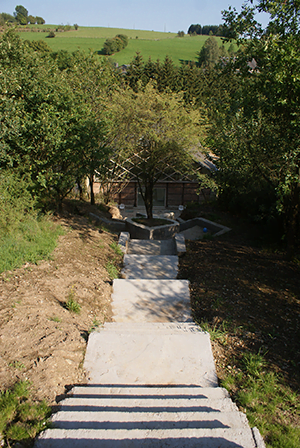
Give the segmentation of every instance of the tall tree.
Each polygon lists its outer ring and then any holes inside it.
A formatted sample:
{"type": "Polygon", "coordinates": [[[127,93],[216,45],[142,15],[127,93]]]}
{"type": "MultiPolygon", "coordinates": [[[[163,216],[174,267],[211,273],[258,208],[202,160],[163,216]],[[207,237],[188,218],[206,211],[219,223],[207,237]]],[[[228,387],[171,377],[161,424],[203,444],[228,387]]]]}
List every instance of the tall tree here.
{"type": "Polygon", "coordinates": [[[211,136],[211,144],[219,158],[218,162],[224,181],[222,186],[223,192],[230,188],[238,195],[242,185],[248,185],[252,192],[256,189],[262,193],[261,210],[270,211],[270,203],[284,219],[288,251],[291,257],[299,236],[300,222],[300,70],[299,62],[300,58],[299,34],[300,30],[300,3],[289,0],[283,2],[279,0],[258,0],[256,7],[244,5],[239,14],[234,8],[224,12],[226,34],[229,39],[235,39],[240,47],[235,61],[224,68],[224,72],[231,71],[231,79],[237,80],[237,88],[232,91],[226,102],[215,103],[212,109],[212,115],[215,125],[215,134],[211,136]],[[271,19],[265,30],[255,20],[256,11],[269,13],[271,19]],[[238,176],[242,181],[238,187],[235,183],[238,176]],[[224,180],[225,173],[229,174],[224,180]]]}
{"type": "Polygon", "coordinates": [[[15,10],[14,15],[18,23],[22,25],[27,25],[28,23],[28,10],[24,7],[25,6],[19,5],[15,7],[15,10]]]}
{"type": "Polygon", "coordinates": [[[183,171],[189,169],[191,162],[191,152],[197,143],[201,132],[200,123],[200,114],[194,110],[185,108],[182,96],[165,93],[158,93],[150,82],[143,91],[142,88],[136,93],[129,89],[115,93],[112,99],[112,108],[115,119],[115,144],[118,148],[118,152],[122,155],[123,162],[130,160],[131,169],[135,174],[145,205],[148,219],[153,217],[153,188],[163,172],[169,169],[183,171]]]}
{"type": "Polygon", "coordinates": [[[198,54],[198,66],[208,69],[213,69],[216,64],[219,61],[221,54],[218,43],[217,39],[214,37],[209,37],[205,42],[203,46],[198,54]]]}

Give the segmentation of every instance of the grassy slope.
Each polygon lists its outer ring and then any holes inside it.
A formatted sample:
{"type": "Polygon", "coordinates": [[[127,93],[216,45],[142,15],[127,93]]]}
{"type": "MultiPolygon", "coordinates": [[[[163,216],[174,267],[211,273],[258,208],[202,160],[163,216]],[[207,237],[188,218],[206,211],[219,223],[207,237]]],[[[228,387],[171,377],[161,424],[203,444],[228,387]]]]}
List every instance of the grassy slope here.
{"type": "MultiPolygon", "coordinates": [[[[126,35],[130,38],[128,46],[122,51],[114,55],[109,58],[121,64],[125,64],[130,62],[137,52],[140,52],[146,61],[150,56],[154,60],[159,59],[163,61],[167,54],[173,60],[176,65],[179,65],[181,60],[195,60],[196,54],[201,48],[208,36],[197,36],[191,37],[187,35],[183,38],[178,38],[175,33],[166,33],[150,31],[132,30],[112,28],[90,27],[80,27],[77,31],[73,30],[66,32],[57,33],[55,38],[50,39],[46,37],[48,33],[40,32],[21,32],[20,35],[23,39],[34,40],[44,39],[53,51],[66,50],[71,52],[79,49],[87,52],[91,50],[95,52],[101,51],[104,41],[109,38],[121,33],[126,35]]],[[[45,25],[44,29],[52,28],[54,26],[45,25]]],[[[221,43],[221,39],[217,38],[221,43]]]]}

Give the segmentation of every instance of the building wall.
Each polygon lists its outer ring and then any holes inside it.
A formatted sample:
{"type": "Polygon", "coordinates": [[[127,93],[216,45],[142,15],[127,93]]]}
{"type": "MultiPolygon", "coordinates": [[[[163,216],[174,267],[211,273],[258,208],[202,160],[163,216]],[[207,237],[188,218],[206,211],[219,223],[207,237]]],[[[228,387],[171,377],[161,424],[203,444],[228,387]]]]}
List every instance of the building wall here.
{"type": "MultiPolygon", "coordinates": [[[[182,205],[185,205],[189,202],[193,201],[197,202],[202,199],[197,193],[198,187],[198,183],[180,183],[157,183],[154,187],[160,188],[164,188],[166,192],[166,201],[165,206],[170,207],[182,205]]],[[[114,196],[113,200],[119,204],[122,203],[128,206],[132,207],[137,205],[137,194],[138,188],[136,182],[131,182],[126,186],[125,186],[122,192],[114,196]]]]}

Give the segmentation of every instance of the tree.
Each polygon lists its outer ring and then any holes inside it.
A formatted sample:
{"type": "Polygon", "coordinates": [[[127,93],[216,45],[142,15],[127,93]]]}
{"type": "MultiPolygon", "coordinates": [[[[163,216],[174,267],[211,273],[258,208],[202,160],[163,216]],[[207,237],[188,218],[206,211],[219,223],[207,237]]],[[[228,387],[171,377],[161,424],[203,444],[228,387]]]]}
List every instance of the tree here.
{"type": "Polygon", "coordinates": [[[153,188],[163,172],[170,169],[183,172],[189,169],[192,160],[191,151],[199,138],[200,130],[200,116],[198,112],[192,109],[187,110],[184,105],[182,96],[168,93],[159,93],[149,82],[144,90],[140,89],[136,94],[131,89],[121,90],[114,94],[112,98],[112,109],[115,121],[114,142],[118,149],[118,154],[122,156],[123,164],[130,159],[130,166],[136,177],[145,205],[148,219],[152,218],[153,200],[153,188]]]}
{"type": "Polygon", "coordinates": [[[32,24],[36,24],[36,17],[35,17],[31,15],[29,15],[28,18],[29,23],[32,24]]]}
{"type": "Polygon", "coordinates": [[[194,25],[190,25],[189,29],[188,30],[188,34],[192,35],[195,34],[201,35],[202,33],[202,28],[200,24],[196,24],[194,25]]]}
{"type": "Polygon", "coordinates": [[[15,10],[14,15],[17,21],[20,25],[27,25],[28,23],[28,11],[24,6],[20,5],[19,5],[15,7],[15,10]]]}
{"type": "Polygon", "coordinates": [[[72,54],[72,61],[66,69],[67,73],[68,81],[73,91],[76,91],[77,101],[83,106],[85,111],[78,121],[76,129],[76,140],[74,143],[74,147],[80,155],[80,166],[78,166],[77,179],[88,178],[89,182],[90,196],[91,205],[95,203],[94,191],[93,186],[95,177],[106,178],[110,165],[111,144],[108,131],[111,125],[108,111],[107,102],[108,91],[116,84],[118,84],[118,80],[107,61],[103,60],[100,62],[91,54],[87,56],[79,51],[72,54]]]}
{"type": "Polygon", "coordinates": [[[291,256],[299,239],[300,219],[300,70],[299,62],[300,56],[299,36],[300,26],[300,2],[259,0],[256,7],[243,6],[239,14],[234,8],[224,12],[226,34],[229,40],[236,40],[240,48],[234,60],[223,69],[223,73],[230,71],[232,80],[236,82],[237,88],[232,90],[226,101],[216,103],[211,107],[215,134],[210,136],[213,149],[219,158],[217,162],[223,179],[222,187],[223,193],[231,189],[237,198],[244,185],[251,194],[256,191],[260,198],[260,215],[274,213],[276,207],[278,215],[283,218],[285,223],[285,233],[289,256],[291,256]],[[255,19],[255,11],[270,13],[270,21],[265,30],[255,19]],[[237,177],[241,181],[236,185],[237,177]]]}
{"type": "Polygon", "coordinates": [[[220,57],[220,50],[219,48],[217,39],[214,37],[209,37],[205,42],[203,46],[198,54],[198,66],[211,70],[219,61],[220,57]]]}
{"type": "Polygon", "coordinates": [[[36,18],[36,23],[40,25],[45,24],[45,21],[42,17],[36,16],[35,20],[36,18]]]}
{"type": "Polygon", "coordinates": [[[16,21],[15,17],[9,14],[5,13],[1,13],[0,16],[0,24],[3,25],[7,22],[8,23],[16,23],[16,21]]]}
{"type": "Polygon", "coordinates": [[[20,175],[27,173],[30,177],[32,182],[32,193],[43,207],[47,207],[51,201],[59,208],[62,200],[69,192],[73,188],[80,159],[80,154],[74,148],[77,137],[76,131],[78,122],[82,116],[86,116],[86,110],[61,74],[54,62],[45,56],[31,50],[14,32],[10,31],[1,36],[0,49],[0,93],[1,97],[0,110],[1,121],[0,158],[0,168],[12,167],[19,171],[20,175]]]}

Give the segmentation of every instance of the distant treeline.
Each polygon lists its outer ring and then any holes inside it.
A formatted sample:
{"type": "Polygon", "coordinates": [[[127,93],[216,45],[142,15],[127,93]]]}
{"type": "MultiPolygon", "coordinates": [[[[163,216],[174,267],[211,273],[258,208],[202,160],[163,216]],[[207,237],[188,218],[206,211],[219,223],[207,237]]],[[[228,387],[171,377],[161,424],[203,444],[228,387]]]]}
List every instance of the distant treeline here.
{"type": "Polygon", "coordinates": [[[41,17],[38,16],[28,15],[28,11],[24,6],[20,5],[17,5],[13,14],[13,15],[4,12],[0,13],[0,26],[5,24],[6,23],[15,23],[19,25],[36,24],[44,24],[45,20],[41,17]]]}
{"type": "Polygon", "coordinates": [[[206,25],[202,26],[199,24],[191,24],[188,30],[188,34],[193,35],[210,35],[221,36],[225,36],[225,31],[223,25],[206,25]]]}

